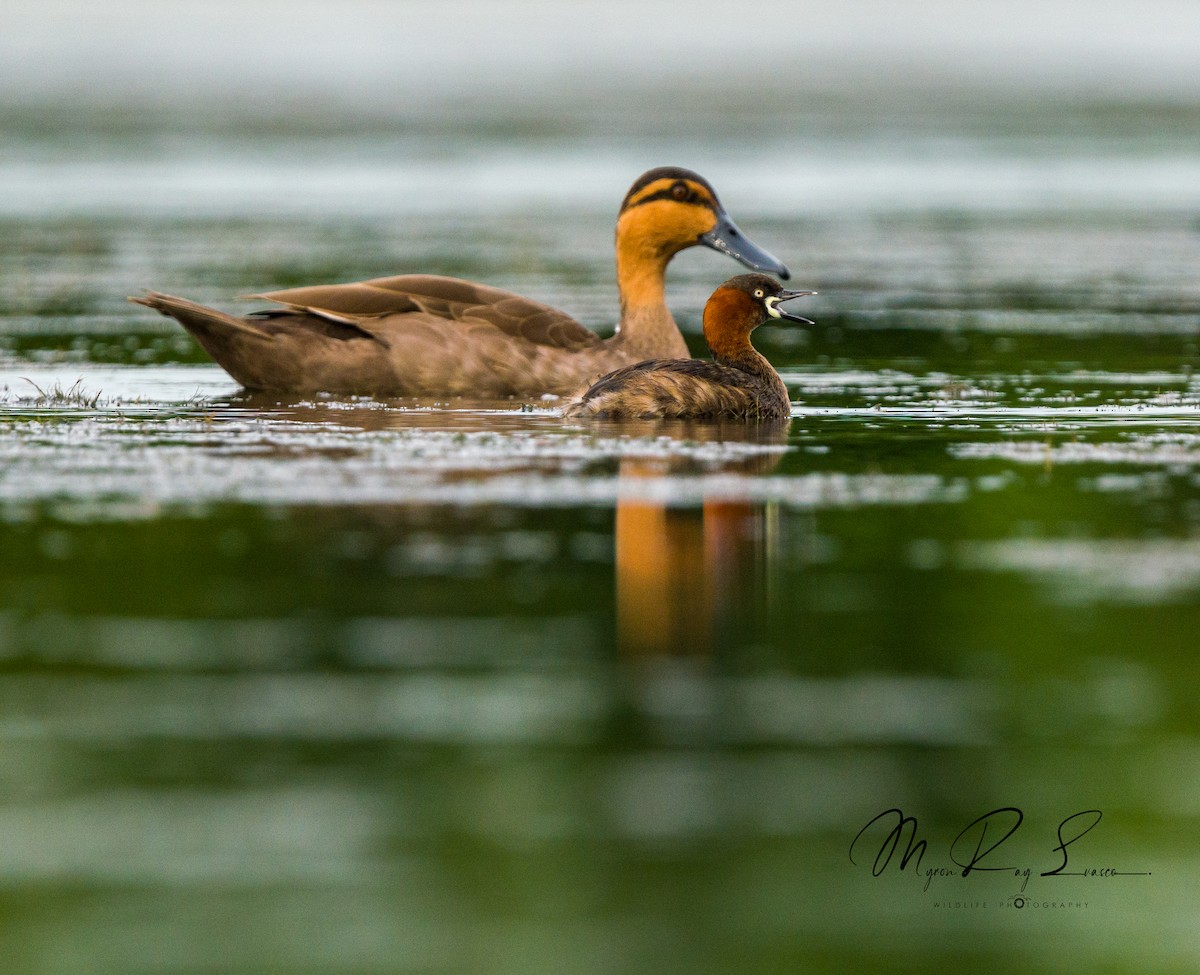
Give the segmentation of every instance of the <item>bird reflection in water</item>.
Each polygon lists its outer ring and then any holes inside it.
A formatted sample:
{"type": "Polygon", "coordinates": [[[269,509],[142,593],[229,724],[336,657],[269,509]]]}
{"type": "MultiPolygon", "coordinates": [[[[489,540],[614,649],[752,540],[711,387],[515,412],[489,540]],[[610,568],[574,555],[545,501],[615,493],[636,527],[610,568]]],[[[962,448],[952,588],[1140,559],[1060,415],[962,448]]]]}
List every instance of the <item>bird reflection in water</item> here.
{"type": "MultiPolygon", "coordinates": [[[[619,650],[630,657],[704,656],[726,644],[744,616],[770,600],[770,568],[778,531],[777,511],[765,502],[752,500],[748,490],[737,491],[738,480],[715,482],[698,508],[671,505],[669,485],[656,483],[688,472],[695,459],[626,457],[621,461],[615,532],[616,614],[619,650]]],[[[737,440],[770,446],[786,443],[787,421],[766,425],[658,425],[653,432],[693,440],[737,440]]],[[[706,474],[759,475],[768,473],[780,463],[781,452],[769,451],[732,459],[706,474]]]]}
{"type": "MultiPolygon", "coordinates": [[[[596,453],[604,455],[603,440],[626,441],[619,463],[615,527],[615,608],[617,647],[630,660],[673,656],[702,658],[733,641],[772,600],[772,572],[779,531],[778,509],[751,497],[752,478],[772,472],[782,460],[789,420],[758,423],[681,421],[605,421],[588,427],[600,439],[596,453]],[[713,462],[709,445],[742,444],[750,449],[713,462]],[[698,450],[662,451],[662,438],[700,445],[698,450]],[[677,491],[683,480],[693,483],[703,484],[699,507],[691,490],[677,491]],[[630,453],[627,445],[643,440],[650,446],[646,454],[630,453]]],[[[564,432],[560,418],[496,409],[498,403],[466,404],[453,411],[434,403],[302,401],[265,394],[240,394],[223,404],[235,414],[243,411],[280,420],[370,431],[488,432],[493,433],[564,432]]],[[[405,509],[388,506],[370,511],[371,518],[395,520],[405,509]]],[[[514,458],[516,468],[553,466],[554,461],[514,458]]],[[[477,472],[485,478],[499,471],[477,472]]]]}

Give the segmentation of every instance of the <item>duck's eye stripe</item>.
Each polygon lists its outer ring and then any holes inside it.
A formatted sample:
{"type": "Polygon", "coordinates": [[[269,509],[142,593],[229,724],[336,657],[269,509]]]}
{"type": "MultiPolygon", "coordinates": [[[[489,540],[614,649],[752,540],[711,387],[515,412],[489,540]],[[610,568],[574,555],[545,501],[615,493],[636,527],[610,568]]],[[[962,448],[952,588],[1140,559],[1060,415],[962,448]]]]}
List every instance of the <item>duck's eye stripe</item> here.
{"type": "Polygon", "coordinates": [[[678,193],[681,186],[677,181],[657,181],[641,190],[639,195],[633,196],[625,206],[626,210],[657,200],[671,200],[675,202],[685,201],[704,206],[713,207],[717,206],[715,199],[701,187],[686,184],[687,196],[678,193]]]}

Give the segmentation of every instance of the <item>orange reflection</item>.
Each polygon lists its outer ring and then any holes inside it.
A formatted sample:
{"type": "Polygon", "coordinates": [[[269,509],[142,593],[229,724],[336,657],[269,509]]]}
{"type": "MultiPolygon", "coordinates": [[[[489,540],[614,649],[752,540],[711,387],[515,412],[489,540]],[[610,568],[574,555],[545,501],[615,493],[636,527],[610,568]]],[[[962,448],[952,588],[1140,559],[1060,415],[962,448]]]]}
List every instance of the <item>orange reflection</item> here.
{"type": "MultiPolygon", "coordinates": [[[[617,503],[616,520],[616,572],[618,641],[621,647],[633,653],[661,655],[679,651],[686,653],[710,642],[708,612],[712,597],[703,521],[688,511],[673,511],[662,504],[631,500],[617,503]]],[[[666,475],[665,463],[630,460],[621,463],[621,478],[654,478],[666,475]]]]}
{"type": "MultiPolygon", "coordinates": [[[[675,474],[673,461],[626,458],[620,464],[621,483],[634,489],[623,492],[617,503],[615,533],[616,614],[618,647],[629,656],[706,655],[724,643],[739,614],[748,608],[751,596],[768,566],[774,522],[766,504],[723,492],[719,497],[706,498],[699,509],[675,507],[646,497],[652,492],[638,489],[643,484],[675,474]]],[[[724,465],[721,473],[766,473],[779,463],[779,454],[767,454],[724,465]]]]}

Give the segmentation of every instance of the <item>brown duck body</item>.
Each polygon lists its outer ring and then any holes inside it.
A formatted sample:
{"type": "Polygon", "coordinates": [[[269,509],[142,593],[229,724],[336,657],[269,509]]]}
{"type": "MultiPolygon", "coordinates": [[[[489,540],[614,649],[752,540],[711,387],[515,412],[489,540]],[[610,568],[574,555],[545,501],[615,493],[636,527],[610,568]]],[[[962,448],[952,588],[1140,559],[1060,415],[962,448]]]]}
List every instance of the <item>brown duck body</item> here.
{"type": "Polygon", "coordinates": [[[296,289],[253,296],[283,302],[295,307],[238,318],[181,298],[151,292],[133,299],[177,319],[236,381],[248,389],[411,396],[476,396],[481,398],[567,392],[620,362],[637,362],[648,350],[674,346],[686,355],[686,348],[672,320],[662,323],[661,333],[637,342],[620,333],[605,341],[566,314],[508,292],[458,279],[412,274],[351,284],[296,289]]]}
{"type": "Polygon", "coordinates": [[[648,171],[631,188],[622,205],[616,231],[617,277],[622,313],[614,336],[604,340],[564,312],[504,290],[463,280],[431,275],[404,275],[348,284],[305,287],[247,296],[277,303],[280,308],[239,317],[180,298],[156,292],[130,298],[178,320],[231,376],[248,389],[306,393],[319,391],[373,395],[506,397],[567,394],[608,371],[653,357],[687,357],[687,346],[665,302],[665,269],[677,252],[701,242],[753,267],[767,267],[786,277],[785,266],[744,238],[726,215],[710,185],[695,173],[674,167],[648,171]]]}
{"type": "Polygon", "coordinates": [[[787,292],[765,275],[742,275],[729,280],[711,296],[704,310],[704,334],[714,357],[713,361],[686,359],[653,359],[617,370],[600,379],[564,409],[564,417],[769,420],[789,418],[791,405],[785,384],[767,360],[749,343],[750,332],[767,317],[806,321],[777,311],[775,303],[812,292],[787,292]]]}

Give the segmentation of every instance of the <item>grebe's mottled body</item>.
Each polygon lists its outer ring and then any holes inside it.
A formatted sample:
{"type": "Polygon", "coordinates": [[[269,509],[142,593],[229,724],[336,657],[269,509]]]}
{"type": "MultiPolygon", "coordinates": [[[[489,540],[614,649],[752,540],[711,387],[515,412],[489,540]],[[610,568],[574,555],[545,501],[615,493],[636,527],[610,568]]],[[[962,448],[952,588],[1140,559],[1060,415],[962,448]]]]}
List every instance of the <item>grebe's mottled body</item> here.
{"type": "Polygon", "coordinates": [[[790,403],[786,387],[773,367],[750,343],[750,333],[765,320],[776,319],[811,324],[809,320],[781,311],[779,303],[815,292],[784,290],[776,281],[763,274],[747,274],[732,278],[715,291],[706,304],[703,317],[704,333],[714,361],[676,358],[647,360],[605,375],[563,410],[566,417],[778,420],[790,417],[790,403]]]}
{"type": "Polygon", "coordinates": [[[648,171],[634,183],[621,205],[616,228],[616,262],[621,311],[616,333],[605,341],[565,313],[512,293],[467,281],[431,275],[407,275],[347,284],[304,287],[249,296],[277,303],[283,307],[238,318],[181,298],[154,292],[129,299],[177,319],[234,379],[253,390],[416,396],[468,396],[484,398],[568,393],[612,369],[653,357],[686,357],[688,349],[665,302],[664,281],[666,266],[678,251],[703,243],[751,268],[788,277],[786,266],[748,240],[729,219],[709,182],[690,170],[668,167],[648,171]]]}

